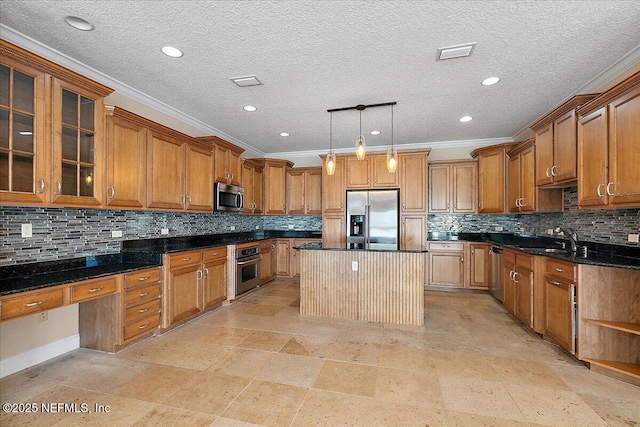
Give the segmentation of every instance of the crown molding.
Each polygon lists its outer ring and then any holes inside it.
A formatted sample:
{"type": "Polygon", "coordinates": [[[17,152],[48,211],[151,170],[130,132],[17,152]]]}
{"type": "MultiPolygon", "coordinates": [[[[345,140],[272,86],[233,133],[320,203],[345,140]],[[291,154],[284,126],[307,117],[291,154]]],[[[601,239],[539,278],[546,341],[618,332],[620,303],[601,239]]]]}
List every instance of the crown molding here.
{"type": "Polygon", "coordinates": [[[5,25],[0,23],[0,37],[20,47],[93,80],[114,89],[117,93],[167,116],[180,121],[208,135],[217,136],[247,150],[254,152],[260,155],[265,155],[261,151],[225,133],[202,122],[148,95],[81,62],[55,49],[25,35],[5,25]]]}

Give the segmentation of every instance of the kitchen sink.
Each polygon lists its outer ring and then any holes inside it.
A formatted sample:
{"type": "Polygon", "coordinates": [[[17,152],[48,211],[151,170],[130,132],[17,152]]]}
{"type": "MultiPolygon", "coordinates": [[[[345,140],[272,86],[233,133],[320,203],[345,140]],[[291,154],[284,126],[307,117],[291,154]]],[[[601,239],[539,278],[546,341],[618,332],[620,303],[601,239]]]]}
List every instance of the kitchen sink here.
{"type": "Polygon", "coordinates": [[[531,247],[522,247],[521,249],[532,252],[541,253],[554,253],[567,254],[570,252],[566,249],[558,248],[551,248],[531,247]]]}

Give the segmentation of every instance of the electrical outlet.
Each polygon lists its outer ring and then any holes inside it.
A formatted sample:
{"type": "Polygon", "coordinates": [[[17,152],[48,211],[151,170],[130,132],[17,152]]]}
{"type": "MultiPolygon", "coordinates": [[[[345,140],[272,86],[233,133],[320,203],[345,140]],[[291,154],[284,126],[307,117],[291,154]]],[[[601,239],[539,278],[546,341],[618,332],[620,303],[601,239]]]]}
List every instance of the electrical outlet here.
{"type": "Polygon", "coordinates": [[[233,225],[231,225],[230,228],[231,231],[235,231],[236,227],[233,225]]]}
{"type": "Polygon", "coordinates": [[[168,235],[169,233],[169,229],[167,228],[162,228],[161,231],[161,235],[168,235]]]}
{"type": "Polygon", "coordinates": [[[502,231],[505,229],[501,226],[495,226],[495,231],[502,231]]]}
{"type": "Polygon", "coordinates": [[[556,234],[558,234],[558,236],[563,236],[566,234],[562,231],[560,231],[556,234]]]}
{"type": "Polygon", "coordinates": [[[257,225],[255,227],[256,230],[260,229],[260,227],[261,226],[257,225]]]}
{"type": "Polygon", "coordinates": [[[638,243],[640,239],[640,234],[628,234],[628,242],[638,243]]]}
{"type": "Polygon", "coordinates": [[[38,323],[42,322],[46,322],[48,319],[48,311],[43,311],[45,312],[40,312],[37,316],[38,323]]]}
{"type": "Polygon", "coordinates": [[[21,224],[21,237],[24,238],[28,238],[32,237],[32,224],[30,223],[24,223],[26,224],[21,224]]]}
{"type": "Polygon", "coordinates": [[[352,261],[352,271],[358,271],[358,262],[356,261],[352,261]]]}
{"type": "Polygon", "coordinates": [[[290,230],[294,229],[294,225],[290,224],[288,225],[288,229],[290,229],[290,230]]]}
{"type": "Polygon", "coordinates": [[[553,229],[549,228],[551,229],[547,229],[547,234],[549,235],[553,235],[553,229]]]}
{"type": "Polygon", "coordinates": [[[123,236],[123,232],[120,230],[112,230],[112,234],[111,232],[112,238],[118,238],[123,236]]]}

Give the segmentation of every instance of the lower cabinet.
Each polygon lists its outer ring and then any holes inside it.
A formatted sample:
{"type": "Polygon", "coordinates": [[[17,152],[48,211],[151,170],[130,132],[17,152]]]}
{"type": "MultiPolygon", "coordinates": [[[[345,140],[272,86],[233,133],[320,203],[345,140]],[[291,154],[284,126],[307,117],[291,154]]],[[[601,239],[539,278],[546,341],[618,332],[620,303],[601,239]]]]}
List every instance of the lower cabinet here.
{"type": "MultiPolygon", "coordinates": [[[[161,268],[157,267],[114,276],[107,279],[99,279],[80,283],[76,286],[88,286],[92,290],[100,288],[106,289],[113,284],[115,290],[120,292],[83,302],[79,304],[79,325],[80,347],[110,352],[114,352],[129,344],[156,332],[160,323],[161,311],[161,268]]],[[[101,292],[97,290],[91,293],[96,294],[101,292]]]]}
{"type": "Polygon", "coordinates": [[[464,287],[465,282],[464,265],[464,242],[429,242],[429,277],[428,284],[431,286],[464,287]]]}
{"type": "Polygon", "coordinates": [[[506,310],[512,313],[515,311],[515,285],[513,277],[515,272],[515,268],[516,251],[505,250],[503,251],[502,266],[503,299],[503,305],[506,310]]]}
{"type": "Polygon", "coordinates": [[[274,279],[275,277],[275,265],[274,260],[277,261],[275,258],[275,245],[274,240],[262,240],[260,243],[260,253],[262,257],[259,270],[260,272],[260,285],[264,284],[274,279]]]}
{"type": "Polygon", "coordinates": [[[469,268],[469,280],[468,284],[470,289],[487,289],[491,279],[490,276],[490,249],[491,245],[486,243],[468,243],[470,256],[468,264],[469,268]]]}
{"type": "Polygon", "coordinates": [[[575,325],[574,309],[575,305],[576,275],[577,265],[552,259],[547,259],[545,274],[545,329],[544,334],[550,338],[563,348],[572,354],[576,354],[575,325]]]}
{"type": "Polygon", "coordinates": [[[526,325],[533,328],[533,266],[533,257],[519,253],[516,255],[516,268],[514,274],[514,314],[526,325]]]}
{"type": "Polygon", "coordinates": [[[291,244],[290,239],[276,239],[276,276],[286,278],[291,277],[290,268],[290,250],[291,244]]]}
{"type": "Polygon", "coordinates": [[[163,258],[164,272],[164,292],[162,328],[167,328],[171,326],[225,300],[226,296],[226,285],[227,279],[226,260],[227,250],[226,246],[203,250],[182,252],[175,254],[165,254],[163,258]]]}

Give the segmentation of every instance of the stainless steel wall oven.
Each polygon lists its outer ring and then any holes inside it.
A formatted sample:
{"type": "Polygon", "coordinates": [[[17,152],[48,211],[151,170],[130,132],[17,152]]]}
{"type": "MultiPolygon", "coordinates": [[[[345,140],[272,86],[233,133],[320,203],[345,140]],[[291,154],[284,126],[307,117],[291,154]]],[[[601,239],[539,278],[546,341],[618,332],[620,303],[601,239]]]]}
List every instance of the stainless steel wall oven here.
{"type": "Polygon", "coordinates": [[[259,252],[259,245],[238,249],[236,249],[236,296],[240,295],[258,286],[260,278],[260,262],[262,258],[259,252]]]}

